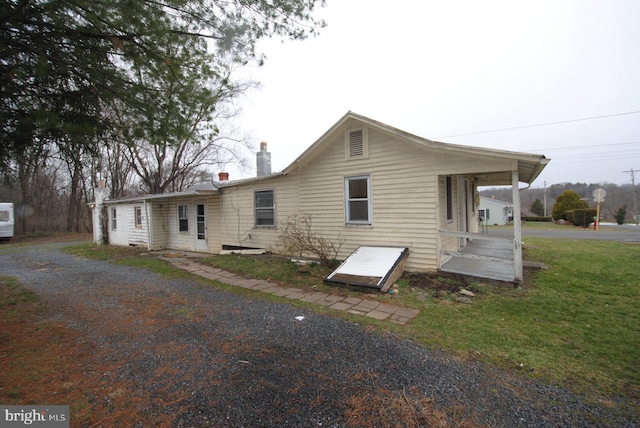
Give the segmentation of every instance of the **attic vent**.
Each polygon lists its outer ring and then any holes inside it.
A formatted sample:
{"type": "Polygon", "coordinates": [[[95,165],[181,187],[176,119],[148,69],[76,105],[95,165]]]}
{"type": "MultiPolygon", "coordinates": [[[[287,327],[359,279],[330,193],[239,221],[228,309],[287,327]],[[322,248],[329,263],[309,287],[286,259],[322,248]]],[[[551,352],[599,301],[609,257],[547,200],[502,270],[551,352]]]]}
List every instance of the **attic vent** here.
{"type": "Polygon", "coordinates": [[[363,130],[358,130],[349,132],[349,157],[360,157],[364,155],[364,151],[363,130]]]}
{"type": "Polygon", "coordinates": [[[360,158],[367,157],[368,153],[367,146],[367,133],[365,129],[358,129],[358,130],[347,131],[346,142],[346,151],[347,159],[360,158]]]}

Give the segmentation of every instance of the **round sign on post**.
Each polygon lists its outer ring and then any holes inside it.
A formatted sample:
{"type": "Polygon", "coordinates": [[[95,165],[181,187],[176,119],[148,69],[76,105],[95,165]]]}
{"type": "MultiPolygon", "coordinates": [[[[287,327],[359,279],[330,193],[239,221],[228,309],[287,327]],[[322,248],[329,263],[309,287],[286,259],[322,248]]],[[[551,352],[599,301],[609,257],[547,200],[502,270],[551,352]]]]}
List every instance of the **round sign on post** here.
{"type": "Polygon", "coordinates": [[[593,193],[594,201],[599,203],[604,202],[604,199],[606,195],[606,190],[601,188],[599,188],[593,191],[593,193]]]}
{"type": "Polygon", "coordinates": [[[604,199],[606,195],[606,193],[605,189],[599,188],[593,191],[593,193],[594,201],[598,203],[597,207],[596,216],[594,223],[594,230],[598,231],[598,226],[600,218],[600,203],[604,202],[604,199]]]}

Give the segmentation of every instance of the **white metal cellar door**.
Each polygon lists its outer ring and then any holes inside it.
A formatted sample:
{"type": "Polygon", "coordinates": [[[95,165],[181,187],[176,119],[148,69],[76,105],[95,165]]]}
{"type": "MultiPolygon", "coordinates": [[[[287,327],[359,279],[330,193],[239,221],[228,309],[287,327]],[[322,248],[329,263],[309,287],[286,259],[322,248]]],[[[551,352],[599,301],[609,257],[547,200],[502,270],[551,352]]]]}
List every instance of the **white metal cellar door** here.
{"type": "Polygon", "coordinates": [[[387,291],[402,274],[404,267],[404,263],[409,254],[408,248],[388,247],[366,247],[362,246],[357,248],[339,267],[323,280],[327,283],[361,287],[376,288],[383,292],[387,291]]]}

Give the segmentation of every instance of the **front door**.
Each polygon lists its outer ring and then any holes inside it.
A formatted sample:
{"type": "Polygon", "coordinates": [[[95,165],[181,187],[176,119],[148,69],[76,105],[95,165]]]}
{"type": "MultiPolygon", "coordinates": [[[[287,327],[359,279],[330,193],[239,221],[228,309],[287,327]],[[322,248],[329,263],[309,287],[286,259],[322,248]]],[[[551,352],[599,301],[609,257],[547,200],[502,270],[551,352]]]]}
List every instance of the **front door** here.
{"type": "Polygon", "coordinates": [[[207,227],[206,208],[206,204],[203,202],[197,202],[196,205],[196,251],[208,252],[207,239],[207,227]]]}

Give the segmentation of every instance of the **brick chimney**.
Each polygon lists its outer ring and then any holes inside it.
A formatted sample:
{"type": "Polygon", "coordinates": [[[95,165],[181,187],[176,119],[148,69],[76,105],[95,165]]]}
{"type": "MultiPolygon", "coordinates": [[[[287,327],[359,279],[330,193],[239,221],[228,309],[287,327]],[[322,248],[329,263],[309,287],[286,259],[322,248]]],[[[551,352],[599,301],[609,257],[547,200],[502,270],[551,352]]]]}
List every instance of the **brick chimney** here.
{"type": "Polygon", "coordinates": [[[267,151],[267,142],[260,142],[260,151],[256,154],[257,164],[257,176],[260,177],[272,174],[271,173],[271,153],[267,151]]]}
{"type": "Polygon", "coordinates": [[[219,182],[229,181],[229,173],[227,172],[218,172],[219,182]]]}

